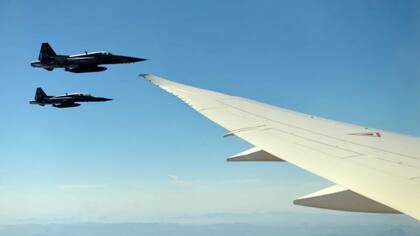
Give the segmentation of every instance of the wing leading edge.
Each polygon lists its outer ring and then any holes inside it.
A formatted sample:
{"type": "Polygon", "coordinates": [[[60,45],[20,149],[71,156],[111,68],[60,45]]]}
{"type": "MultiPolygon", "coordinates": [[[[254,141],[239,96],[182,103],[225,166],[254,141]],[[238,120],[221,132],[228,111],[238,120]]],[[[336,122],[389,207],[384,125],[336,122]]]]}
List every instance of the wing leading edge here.
{"type": "MultiPolygon", "coordinates": [[[[180,84],[151,75],[146,74],[142,76],[164,90],[176,96],[203,115],[228,130],[228,135],[235,135],[254,145],[268,154],[279,158],[331,181],[343,188],[357,195],[359,200],[363,198],[374,201],[387,208],[384,212],[393,213],[402,212],[420,221],[420,144],[420,138],[408,136],[343,123],[303,114],[242,98],[180,84]]],[[[328,204],[325,208],[336,209],[328,204]]],[[[348,207],[340,206],[344,210],[348,207]]],[[[296,199],[296,203],[302,202],[296,199]]]]}

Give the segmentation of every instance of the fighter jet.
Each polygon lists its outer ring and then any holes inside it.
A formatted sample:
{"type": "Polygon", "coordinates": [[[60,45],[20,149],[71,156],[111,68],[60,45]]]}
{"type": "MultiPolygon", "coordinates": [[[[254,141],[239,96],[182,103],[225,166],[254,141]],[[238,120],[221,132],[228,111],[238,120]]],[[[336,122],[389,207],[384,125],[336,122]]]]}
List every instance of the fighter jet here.
{"type": "Polygon", "coordinates": [[[94,52],[86,52],[82,54],[70,55],[57,55],[52,48],[48,43],[42,43],[40,51],[38,60],[30,62],[32,67],[39,67],[51,71],[55,68],[64,68],[66,71],[75,73],[94,72],[98,72],[106,70],[108,68],[101,66],[97,66],[104,64],[112,64],[133,63],[141,61],[145,61],[146,59],[118,55],[114,55],[109,52],[104,51],[94,52]]]}
{"type": "Polygon", "coordinates": [[[112,99],[100,97],[95,97],[91,95],[87,94],[75,93],[70,93],[72,94],[66,93],[65,95],[57,96],[49,96],[41,89],[43,88],[37,88],[34,100],[29,102],[31,103],[29,104],[34,104],[42,106],[48,105],[52,105],[54,107],[59,108],[63,108],[76,107],[82,105],[76,102],[101,102],[108,101],[112,100],[112,99]]]}

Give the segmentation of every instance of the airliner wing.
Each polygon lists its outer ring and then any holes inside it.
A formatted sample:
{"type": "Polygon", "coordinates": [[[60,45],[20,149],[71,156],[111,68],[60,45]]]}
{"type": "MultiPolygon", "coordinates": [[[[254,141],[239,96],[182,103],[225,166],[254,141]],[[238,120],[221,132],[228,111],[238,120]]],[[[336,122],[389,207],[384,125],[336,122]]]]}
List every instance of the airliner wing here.
{"type": "Polygon", "coordinates": [[[254,148],[229,159],[230,161],[253,160],[269,160],[286,161],[331,181],[338,184],[295,200],[295,204],[339,210],[387,213],[404,213],[420,221],[420,138],[407,136],[389,132],[338,122],[296,112],[238,97],[193,87],[166,80],[153,75],[141,75],[156,85],[179,98],[201,114],[228,130],[225,136],[235,135],[254,145],[254,148]]]}

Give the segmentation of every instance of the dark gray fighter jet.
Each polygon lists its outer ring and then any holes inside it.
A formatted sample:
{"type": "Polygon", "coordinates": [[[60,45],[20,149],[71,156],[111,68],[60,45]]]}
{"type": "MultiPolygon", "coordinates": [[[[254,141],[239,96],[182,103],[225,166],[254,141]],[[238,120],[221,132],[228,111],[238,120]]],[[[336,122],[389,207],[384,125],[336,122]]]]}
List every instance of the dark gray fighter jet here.
{"type": "Polygon", "coordinates": [[[62,95],[60,96],[50,96],[46,95],[42,88],[37,88],[34,100],[29,102],[31,103],[29,104],[34,104],[42,106],[49,105],[51,105],[57,108],[65,108],[81,106],[78,102],[100,102],[109,101],[113,99],[99,97],[95,97],[91,95],[87,94],[75,93],[62,95]]]}
{"type": "Polygon", "coordinates": [[[106,70],[108,68],[101,66],[97,66],[103,64],[114,64],[129,63],[133,63],[141,61],[145,61],[146,59],[118,55],[114,55],[108,52],[103,51],[95,52],[86,52],[82,54],[72,55],[57,55],[52,48],[48,43],[42,43],[38,60],[31,62],[31,67],[39,67],[51,71],[55,68],[63,68],[67,71],[75,73],[93,72],[97,72],[106,70]]]}

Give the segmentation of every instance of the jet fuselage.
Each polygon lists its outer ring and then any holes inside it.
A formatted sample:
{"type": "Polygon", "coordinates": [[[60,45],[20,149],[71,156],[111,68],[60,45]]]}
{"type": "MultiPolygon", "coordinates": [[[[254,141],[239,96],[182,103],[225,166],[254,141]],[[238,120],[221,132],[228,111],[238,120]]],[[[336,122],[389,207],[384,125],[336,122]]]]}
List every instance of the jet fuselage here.
{"type": "Polygon", "coordinates": [[[88,94],[76,93],[68,94],[57,96],[48,96],[43,92],[41,88],[38,88],[36,92],[35,99],[32,101],[30,101],[30,104],[35,104],[43,106],[48,105],[53,105],[54,107],[63,108],[79,106],[80,104],[77,102],[103,102],[112,100],[112,99],[101,97],[96,97],[88,94]]]}
{"type": "Polygon", "coordinates": [[[71,55],[57,55],[48,43],[43,43],[40,52],[38,60],[31,62],[31,66],[34,67],[43,68],[49,71],[53,70],[55,68],[65,68],[65,72],[66,71],[77,73],[90,72],[94,72],[103,71],[107,69],[106,67],[98,66],[99,65],[108,64],[112,64],[133,63],[141,61],[145,61],[147,59],[112,54],[112,53],[104,51],[94,52],[71,55]]]}

